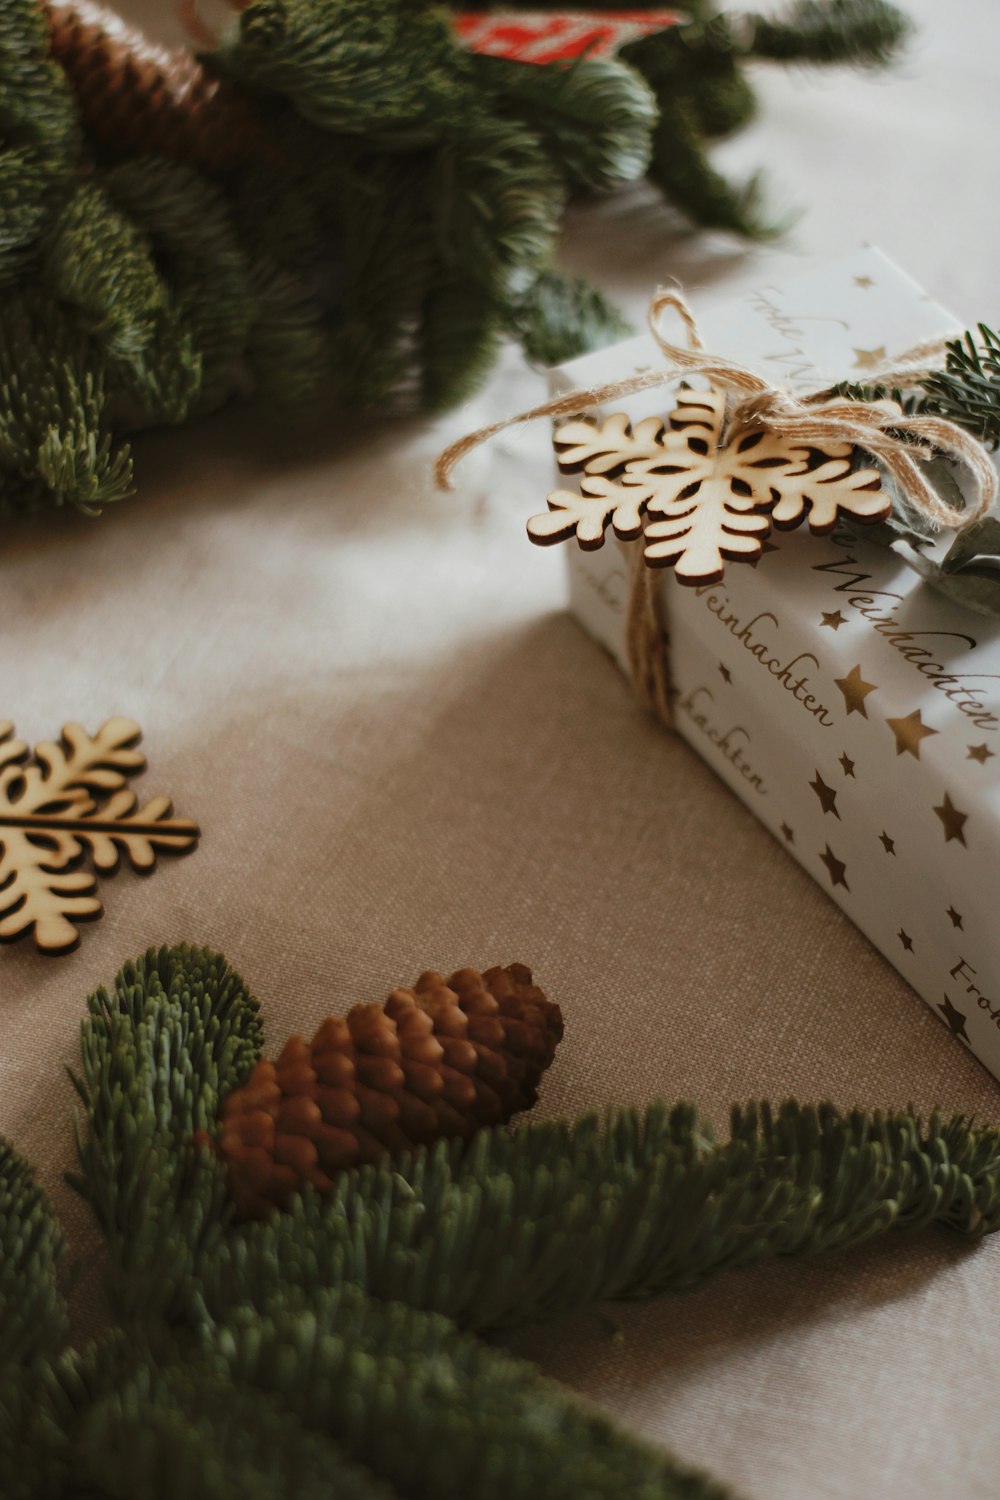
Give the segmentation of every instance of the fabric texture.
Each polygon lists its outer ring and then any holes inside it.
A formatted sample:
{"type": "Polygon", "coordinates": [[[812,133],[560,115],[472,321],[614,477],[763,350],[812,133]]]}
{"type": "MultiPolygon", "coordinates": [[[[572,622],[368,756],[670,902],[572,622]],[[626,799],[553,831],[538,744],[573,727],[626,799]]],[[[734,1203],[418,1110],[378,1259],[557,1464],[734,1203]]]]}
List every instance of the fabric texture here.
{"type": "MultiPolygon", "coordinates": [[[[515,433],[466,462],[457,495],[432,492],[431,459],[460,431],[543,399],[545,380],[510,352],[481,396],[443,421],[337,423],[307,437],[250,411],[230,412],[187,432],[146,434],[136,444],[141,497],[95,523],[71,517],[6,530],[0,555],[0,616],[5,644],[0,710],[31,743],[121,713],[142,723],[151,768],[137,787],[167,794],[205,830],[200,850],[143,881],[126,872],[101,885],[108,912],[69,958],[44,961],[26,943],[0,952],[3,1031],[0,1128],[39,1168],[82,1262],[75,1314],[84,1331],[101,1318],[98,1238],[61,1177],[72,1162],[73,1095],[62,1066],[76,1061],[84,995],[149,944],[187,939],[222,949],[261,998],[272,1055],[287,1036],[433,968],[527,962],[564,1011],[567,1035],[538,1107],[552,1117],[663,1097],[695,1099],[724,1129],[729,1101],[790,1095],[867,1106],[913,1105],[1000,1118],[1000,1087],[690,750],[643,715],[618,671],[564,613],[562,558],[527,546],[523,529],[550,477],[546,432],[515,433]]],[[[694,1295],[589,1315],[517,1337],[515,1347],[649,1437],[706,1466],[748,1500],[984,1499],[995,1494],[1000,1441],[994,1414],[1000,1347],[989,1311],[1000,1293],[1000,1242],[969,1249],[937,1233],[877,1243],[860,1253],[724,1276],[694,1295]]],[[[965,319],[996,317],[995,255],[1000,221],[993,163],[1000,14],[990,0],[910,0],[919,33],[896,76],[760,72],[761,121],[717,153],[732,173],[766,163],[774,197],[803,207],[797,227],[779,249],[755,250],[684,230],[646,191],[573,210],[564,259],[640,315],[656,282],[676,275],[694,302],[783,276],[871,239],[965,319]]],[[[169,7],[131,0],[128,15],[170,36],[169,7]]]]}

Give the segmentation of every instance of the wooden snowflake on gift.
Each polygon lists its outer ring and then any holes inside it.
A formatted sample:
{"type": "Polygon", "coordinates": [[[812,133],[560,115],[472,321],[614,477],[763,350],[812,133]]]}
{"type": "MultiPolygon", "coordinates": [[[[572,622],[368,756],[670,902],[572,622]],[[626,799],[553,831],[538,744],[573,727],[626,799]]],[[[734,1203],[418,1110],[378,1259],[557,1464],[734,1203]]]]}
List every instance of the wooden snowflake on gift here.
{"type": "Polygon", "coordinates": [[[651,566],[673,566],[680,581],[695,586],[722,578],[725,560],[756,561],[772,526],[790,530],[806,520],[814,533],[829,533],[844,513],[869,523],[886,518],[892,508],[875,469],[854,469],[854,448],[848,443],[831,443],[820,451],[759,426],[738,425],[726,432],[726,397],[724,392],[683,390],[666,423],[651,417],[632,426],[625,414],[615,413],[601,423],[578,418],[557,429],[554,439],[563,473],[582,473],[579,493],[560,489],[548,496],[549,511],[528,520],[530,540],[546,546],[575,536],[585,550],[601,547],[609,524],[620,539],[635,540],[645,531],[644,557],[651,566]]]}
{"type": "Polygon", "coordinates": [[[158,853],[182,854],[194,848],[200,833],[196,823],[171,817],[171,800],[158,795],[141,807],[125,779],[145,769],[145,758],[133,748],[141,733],[138,725],[125,718],[113,718],[93,736],[76,723],[64,726],[61,743],[40,743],[31,758],[27,744],[13,738],[13,726],[0,720],[0,941],[13,941],[33,931],[37,948],[49,955],[65,954],[77,946],[80,936],[74,924],[101,916],[104,907],[94,894],[96,874],[78,868],[89,854],[95,872],[108,876],[117,870],[123,853],[138,873],[152,872],[158,853]]]}

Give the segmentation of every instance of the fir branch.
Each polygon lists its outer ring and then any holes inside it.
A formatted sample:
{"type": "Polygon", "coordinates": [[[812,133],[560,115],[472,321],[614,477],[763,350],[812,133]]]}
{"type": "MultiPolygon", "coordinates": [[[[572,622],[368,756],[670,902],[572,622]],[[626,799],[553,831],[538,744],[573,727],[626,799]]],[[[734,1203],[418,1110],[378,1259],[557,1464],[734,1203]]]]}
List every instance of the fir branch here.
{"type": "Polygon", "coordinates": [[[945,368],[924,377],[917,388],[903,391],[885,386],[843,382],[835,388],[837,394],[865,402],[889,398],[899,403],[908,415],[924,412],[944,417],[969,431],[982,442],[993,448],[1000,446],[1000,336],[984,323],[978,325],[979,342],[971,329],[946,344],[945,368]]]}
{"type": "Polygon", "coordinates": [[[213,1128],[221,1097],[245,1080],[263,1044],[257,1003],[224,959],[205,950],[183,947],[150,951],[118,974],[111,993],[102,988],[90,997],[82,1037],[82,1078],[76,1081],[86,1106],[86,1132],[78,1144],[81,1176],[70,1179],[90,1204],[107,1240],[112,1262],[111,1299],[123,1316],[167,1308],[189,1276],[198,1250],[214,1244],[229,1217],[224,1181],[216,1163],[191,1145],[194,1132],[213,1128]]]}
{"type": "Polygon", "coordinates": [[[616,1113],[603,1126],[591,1118],[573,1126],[528,1125],[512,1140],[502,1132],[482,1132],[467,1155],[443,1145],[392,1165],[348,1174],[330,1203],[307,1194],[288,1215],[230,1234],[201,1268],[207,1308],[224,1319],[239,1293],[262,1306],[280,1289],[356,1283],[373,1295],[434,1309],[477,1331],[556,1317],[595,1300],[642,1298],[695,1286],[722,1269],[749,1265],[777,1255],[811,1255],[854,1244],[888,1230],[937,1221],[973,1238],[1000,1226],[1000,1132],[933,1118],[925,1125],[910,1115],[841,1115],[830,1106],[808,1108],[789,1103],[774,1117],[766,1106],[734,1112],[732,1140],[715,1146],[690,1107],[616,1113]]]}
{"type": "MultiPolygon", "coordinates": [[[[556,1316],[599,1298],[638,1298],[691,1287],[722,1269],[843,1248],[887,1231],[941,1223],[972,1239],[1000,1227],[1000,1130],[901,1114],[841,1114],[830,1106],[735,1110],[728,1140],[717,1144],[690,1107],[626,1111],[598,1120],[491,1131],[343,1175],[330,1199],[308,1193],[265,1223],[233,1224],[221,1168],[190,1139],[217,1119],[221,1097],[245,1080],[262,1043],[256,1004],[220,956],[182,947],[149,952],[89,1000],[79,1089],[88,1116],[78,1183],[97,1213],[112,1253],[113,1303],[127,1322],[90,1348],[38,1359],[0,1382],[0,1491],[16,1500],[73,1492],[143,1500],[273,1500],[288,1494],[384,1500],[397,1493],[488,1500],[618,1500],[723,1500],[715,1485],[616,1429],[522,1362],[481,1343],[473,1333],[556,1316]]],[[[21,1228],[38,1210],[17,1158],[0,1156],[4,1201],[27,1204],[8,1216],[0,1279],[0,1334],[19,1357],[41,1352],[23,1343],[28,1320],[10,1301],[24,1296],[51,1349],[61,1337],[61,1305],[53,1291],[54,1241],[43,1213],[40,1237],[21,1228]]]]}
{"type": "Polygon", "coordinates": [[[246,83],[288,98],[302,117],[320,128],[363,137],[397,148],[426,144],[438,138],[446,122],[461,127],[466,57],[456,45],[444,12],[435,7],[407,4],[372,4],[370,0],[341,0],[335,5],[317,5],[314,0],[254,0],[242,11],[238,28],[213,55],[213,65],[246,83]]]}
{"type": "Polygon", "coordinates": [[[0,150],[0,286],[28,268],[34,256],[34,248],[48,214],[50,206],[50,174],[38,153],[27,147],[0,150]]]}
{"type": "Polygon", "coordinates": [[[621,56],[638,68],[653,89],[660,116],[653,133],[653,152],[649,175],[669,200],[701,227],[729,230],[748,238],[765,239],[777,235],[784,226],[769,222],[762,211],[760,181],[755,177],[742,186],[730,185],[712,165],[707,155],[706,138],[746,123],[756,108],[754,96],[737,67],[738,50],[730,21],[722,15],[659,33],[624,48],[621,56]]]}
{"type": "Polygon", "coordinates": [[[250,284],[254,308],[254,316],[245,351],[255,390],[274,402],[286,407],[316,401],[325,381],[329,380],[332,365],[331,340],[314,297],[301,279],[274,262],[268,254],[259,254],[250,266],[250,284]]]}
{"type": "Polygon", "coordinates": [[[923,409],[958,423],[992,448],[1000,446],[1000,336],[985,324],[979,323],[979,344],[971,331],[966,331],[961,338],[948,343],[945,370],[922,381],[926,397],[923,409]]]}
{"type": "Polygon", "coordinates": [[[5,0],[0,10],[0,133],[8,144],[31,147],[53,172],[64,170],[72,163],[80,146],[74,98],[61,72],[51,59],[48,30],[44,11],[36,0],[5,0]]]}
{"type": "Polygon", "coordinates": [[[70,505],[90,515],[132,493],[132,467],[130,451],[124,444],[116,445],[108,429],[104,371],[63,310],[44,296],[40,287],[22,295],[6,297],[0,307],[0,514],[10,514],[44,505],[70,505]]]}
{"type": "Polygon", "coordinates": [[[754,16],[750,18],[751,32],[746,54],[780,61],[882,67],[893,60],[912,31],[911,23],[900,9],[886,0],[794,0],[788,10],[777,18],[754,16]]]}
{"type": "Polygon", "coordinates": [[[530,131],[483,117],[471,120],[462,134],[442,143],[430,168],[430,201],[434,217],[432,243],[445,252],[429,266],[427,285],[421,302],[419,341],[422,402],[433,408],[447,405],[467,394],[484,372],[500,336],[507,308],[531,286],[552,250],[564,197],[561,181],[530,131]]]}
{"type": "Polygon", "coordinates": [[[570,189],[608,189],[641,176],[649,163],[652,130],[656,121],[656,102],[647,84],[635,70],[611,59],[583,57],[570,67],[535,67],[491,56],[471,56],[470,61],[474,84],[493,98],[500,113],[533,131],[570,189]]]}
{"type": "Polygon", "coordinates": [[[33,1171],[7,1142],[0,1139],[0,1381],[16,1367],[41,1355],[56,1353],[66,1338],[67,1310],[59,1282],[59,1270],[64,1251],[63,1238],[46,1196],[38,1186],[33,1171]]]}
{"type": "Polygon", "coordinates": [[[538,278],[526,297],[511,313],[508,326],[519,338],[529,359],[544,367],[550,367],[625,337],[634,330],[598,289],[581,278],[569,277],[553,268],[547,268],[538,278]]]}
{"type": "Polygon", "coordinates": [[[77,188],[53,227],[53,237],[45,255],[44,276],[54,298],[75,307],[85,331],[115,356],[124,359],[139,357],[151,345],[157,329],[156,315],[166,307],[166,293],[151,257],[148,239],[124,217],[95,183],[88,181],[77,188]]]}
{"type": "Polygon", "coordinates": [[[433,1495],[438,1500],[509,1500],[616,1500],[625,1494],[637,1500],[726,1500],[720,1487],[623,1432],[607,1417],[592,1411],[522,1360],[496,1350],[463,1333],[445,1318],[360,1295],[354,1288],[309,1297],[307,1309],[279,1308],[261,1315],[254,1309],[235,1310],[226,1329],[212,1338],[233,1381],[265,1390],[294,1410],[313,1430],[334,1435],[352,1456],[380,1473],[401,1494],[433,1495]]]}
{"type": "Polygon", "coordinates": [[[671,201],[701,227],[730,231],[750,239],[765,241],[782,234],[788,225],[768,218],[764,212],[762,182],[756,174],[743,185],[733,185],[713,168],[706,154],[690,105],[681,97],[667,103],[660,95],[661,113],[654,135],[653,157],[649,175],[671,201]]]}
{"type": "MultiPolygon", "coordinates": [[[[214,408],[231,392],[257,311],[249,256],[243,246],[223,191],[187,167],[152,158],[120,163],[106,173],[102,182],[111,200],[135,222],[144,225],[160,272],[172,286],[172,321],[179,346],[186,337],[190,352],[186,358],[200,360],[197,399],[201,408],[214,408]]],[[[172,403],[160,396],[160,410],[172,406],[175,421],[184,415],[186,404],[175,397],[172,403]]],[[[161,340],[157,340],[157,353],[161,355],[161,340]]],[[[185,390],[189,380],[179,382],[185,390]]]]}
{"type": "Polygon", "coordinates": [[[749,122],[756,115],[757,103],[753,90],[739,67],[740,49],[732,20],[726,15],[710,15],[633,42],[623,49],[621,57],[637,68],[653,87],[660,111],[682,98],[700,134],[709,137],[727,134],[749,122]]]}
{"type": "MultiPolygon", "coordinates": [[[[105,1500],[287,1500],[293,1493],[300,1500],[393,1500],[394,1492],[354,1460],[327,1434],[310,1430],[287,1402],[234,1381],[214,1344],[175,1338],[159,1327],[149,1339],[138,1330],[115,1329],[94,1344],[27,1372],[18,1389],[0,1389],[0,1487],[6,1500],[46,1500],[53,1495],[100,1495],[105,1500]]],[[[308,1374],[299,1367],[295,1374],[306,1384],[308,1374]]]]}
{"type": "Polygon", "coordinates": [[[186,1148],[195,1130],[211,1129],[221,1097],[246,1073],[261,1043],[255,1004],[221,957],[179,948],[150,955],[118,976],[114,1000],[102,991],[92,998],[83,1042],[89,1135],[81,1147],[82,1185],[109,1239],[122,1305],[142,1317],[161,1308],[192,1321],[226,1321],[237,1304],[270,1307],[276,1295],[354,1283],[370,1294],[437,1311],[476,1331],[551,1317],[597,1299],[646,1297],[695,1285],[720,1270],[786,1254],[809,1255],[862,1241],[886,1230],[939,1222],[972,1237],[1000,1227],[1000,1132],[934,1117],[925,1125],[911,1114],[869,1115],[787,1104],[774,1116],[766,1106],[735,1112],[730,1140],[716,1145],[690,1106],[615,1114],[604,1123],[526,1126],[512,1139],[504,1130],[482,1131],[468,1150],[442,1143],[384,1166],[345,1173],[333,1198],[304,1194],[289,1212],[261,1224],[230,1226],[224,1180],[214,1160],[186,1148]]]}

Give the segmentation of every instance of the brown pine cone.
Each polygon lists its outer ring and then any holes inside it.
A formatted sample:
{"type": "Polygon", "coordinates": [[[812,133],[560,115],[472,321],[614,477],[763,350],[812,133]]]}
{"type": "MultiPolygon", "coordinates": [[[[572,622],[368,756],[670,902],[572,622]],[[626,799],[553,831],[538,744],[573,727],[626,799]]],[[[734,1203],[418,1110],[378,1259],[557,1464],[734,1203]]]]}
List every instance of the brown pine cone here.
{"type": "Polygon", "coordinates": [[[50,28],[52,55],[65,72],[75,94],[85,130],[100,143],[121,150],[153,154],[215,173],[246,163],[267,150],[253,113],[231,86],[210,76],[192,53],[182,48],[170,50],[152,44],[140,30],[125,23],[113,10],[91,0],[40,0],[50,28]]]}
{"type": "Polygon", "coordinates": [[[563,1030],[561,1011],[533,983],[530,969],[518,964],[480,972],[462,968],[446,980],[435,971],[422,974],[412,989],[396,988],[384,1004],[358,1005],[344,1017],[330,1017],[321,1024],[311,1043],[290,1036],[276,1062],[261,1059],[245,1084],[224,1101],[216,1152],[227,1163],[232,1194],[243,1217],[257,1217],[285,1204],[305,1183],[329,1192],[337,1172],[446,1137],[468,1137],[481,1127],[501,1123],[535,1103],[540,1078],[552,1061],[563,1030]]]}

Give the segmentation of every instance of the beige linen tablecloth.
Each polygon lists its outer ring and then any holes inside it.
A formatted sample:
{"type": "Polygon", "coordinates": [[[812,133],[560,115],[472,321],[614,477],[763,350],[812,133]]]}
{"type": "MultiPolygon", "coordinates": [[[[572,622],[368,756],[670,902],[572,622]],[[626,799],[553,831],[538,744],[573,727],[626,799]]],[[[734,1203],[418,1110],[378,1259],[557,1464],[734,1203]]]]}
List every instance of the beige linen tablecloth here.
{"type": "MultiPolygon", "coordinates": [[[[221,948],[260,995],[271,1042],[432,967],[525,960],[563,1005],[568,1031],[540,1107],[552,1116],[662,1096],[693,1098],[722,1125],[731,1099],[829,1096],[842,1105],[918,1104],[1000,1119],[1000,1089],[690,750],[645,720],[615,669],[564,613],[561,558],[525,546],[522,519],[536,507],[546,434],[524,434],[469,468],[459,496],[432,494],[427,461],[445,440],[471,424],[538,399],[544,383],[512,353],[479,398],[448,420],[300,438],[241,413],[138,441],[140,497],[95,524],[71,518],[4,532],[0,552],[0,609],[4,646],[0,710],[31,742],[121,713],[141,721],[152,768],[144,784],[204,825],[202,849],[144,882],[127,873],[104,885],[108,913],[69,959],[45,962],[26,946],[0,952],[3,1031],[0,1127],[38,1166],[84,1263],[77,1313],[84,1328],[99,1317],[97,1236],[61,1179],[72,1158],[72,1097],[62,1063],[74,1061],[85,994],[148,944],[185,939],[221,948]]],[[[515,1346],[646,1436],[709,1468],[751,1500],[985,1499],[1000,1490],[996,1393],[1000,1376],[1000,1241],[971,1249],[938,1233],[877,1243],[859,1253],[721,1277],[696,1295],[598,1314],[520,1336],[515,1346]]],[[[775,202],[804,209],[791,238],[766,253],[686,231],[644,192],[573,211],[564,259],[600,281],[637,315],[657,277],[729,293],[874,240],[965,319],[998,318],[996,141],[1000,12],[992,0],[910,0],[920,33],[895,78],[761,70],[761,121],[717,154],[729,172],[767,164],[775,202]]],[[[130,11],[168,31],[163,6],[132,0],[130,11]]]]}

